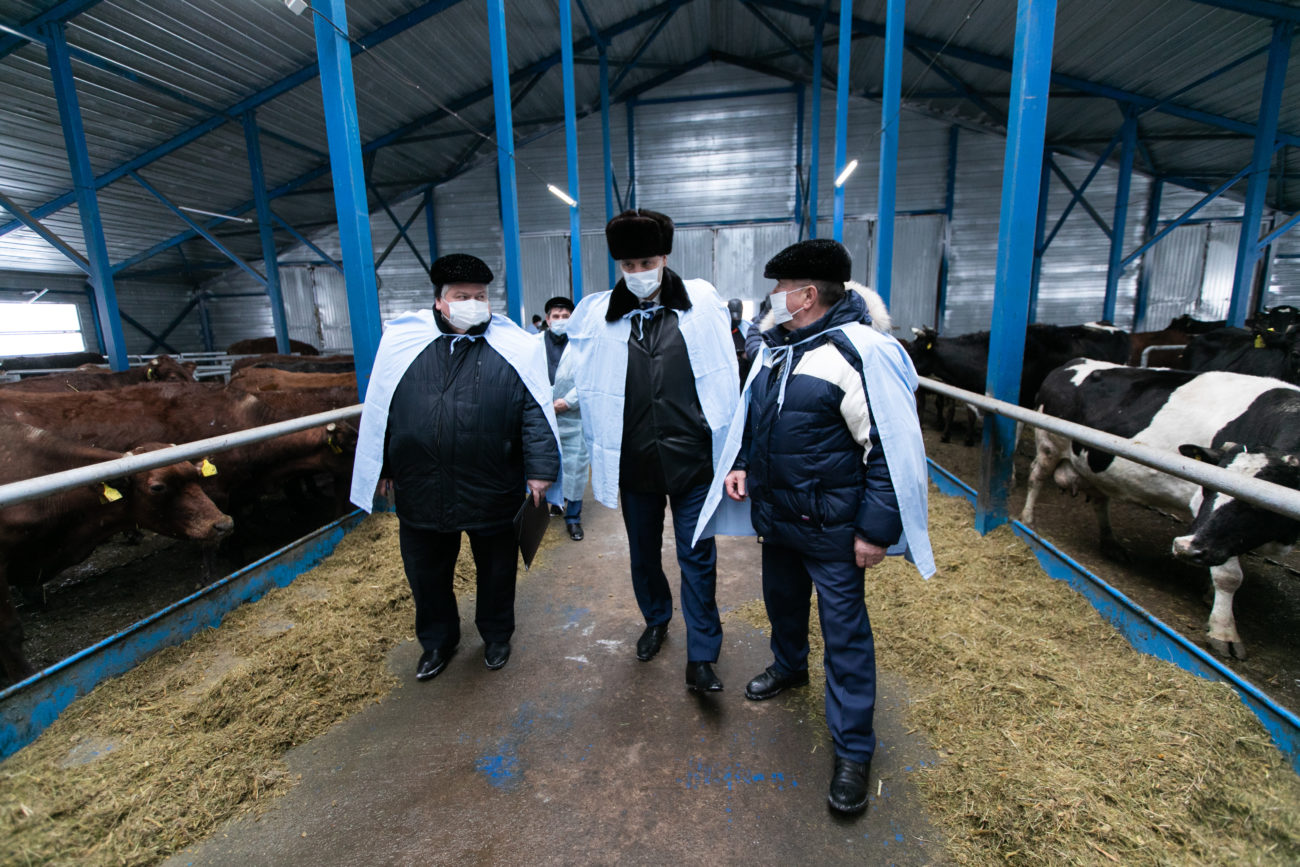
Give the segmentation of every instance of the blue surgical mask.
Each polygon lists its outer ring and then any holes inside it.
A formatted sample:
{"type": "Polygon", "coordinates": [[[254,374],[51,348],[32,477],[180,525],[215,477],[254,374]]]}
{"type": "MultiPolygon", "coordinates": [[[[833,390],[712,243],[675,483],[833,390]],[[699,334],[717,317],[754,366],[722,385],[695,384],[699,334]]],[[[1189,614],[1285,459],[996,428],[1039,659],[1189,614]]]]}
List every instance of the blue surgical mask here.
{"type": "Polygon", "coordinates": [[[549,329],[555,336],[566,336],[570,319],[559,319],[549,323],[549,329]]]}
{"type": "Polygon", "coordinates": [[[489,303],[483,301],[473,300],[448,302],[448,313],[447,320],[455,328],[467,330],[488,321],[491,315],[489,303]]]}

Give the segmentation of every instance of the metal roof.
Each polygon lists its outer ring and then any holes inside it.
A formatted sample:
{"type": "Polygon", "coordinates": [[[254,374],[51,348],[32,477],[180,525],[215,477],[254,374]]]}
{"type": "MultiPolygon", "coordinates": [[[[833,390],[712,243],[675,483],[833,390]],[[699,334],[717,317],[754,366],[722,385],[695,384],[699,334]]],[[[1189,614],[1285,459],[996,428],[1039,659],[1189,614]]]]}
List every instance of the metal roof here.
{"type": "MultiPolygon", "coordinates": [[[[303,232],[335,221],[310,13],[296,17],[276,0],[0,0],[0,190],[79,251],[85,252],[44,45],[14,36],[64,15],[91,161],[103,184],[98,191],[110,255],[126,277],[227,262],[123,170],[132,169],[176,204],[251,217],[253,204],[240,115],[256,110],[268,186],[277,215],[303,232]]],[[[1140,115],[1141,171],[1218,183],[1249,163],[1253,140],[1244,132],[1215,128],[1186,116],[1207,112],[1239,126],[1256,122],[1272,21],[1250,10],[1300,18],[1297,0],[1059,0],[1054,56],[1057,80],[1048,119],[1048,141],[1077,153],[1101,153],[1120,126],[1121,110],[1107,88],[1179,107],[1177,115],[1153,109],[1140,115]],[[1246,58],[1208,83],[1180,92],[1211,72],[1239,58],[1246,58]]],[[[494,154],[467,126],[493,135],[486,6],[458,0],[357,0],[348,4],[348,32],[367,47],[353,57],[362,145],[375,158],[370,180],[390,204],[494,154]]],[[[823,6],[815,0],[588,0],[575,16],[577,106],[584,113],[598,108],[597,52],[585,17],[608,40],[615,100],[637,94],[712,59],[797,81],[810,81],[813,22],[823,6]]],[[[1005,117],[1015,21],[1014,0],[912,0],[907,5],[908,46],[903,77],[905,105],[970,124],[997,129],[1005,117]]],[[[563,113],[556,0],[514,0],[506,4],[517,139],[556,124],[563,113]]],[[[885,0],[858,0],[849,78],[856,96],[880,91],[885,0]]],[[[75,267],[29,229],[16,229],[0,210],[0,269],[67,272],[75,267]]],[[[1288,213],[1300,209],[1300,183],[1279,184],[1278,176],[1300,174],[1300,147],[1280,150],[1267,202],[1288,213]]],[[[1300,46],[1294,44],[1278,129],[1300,139],[1300,46]]],[[[249,260],[261,258],[255,223],[208,223],[229,249],[249,260]]],[[[833,2],[824,28],[824,83],[830,98],[836,74],[838,5],[833,2]]],[[[410,204],[394,209],[404,220],[410,204]]]]}

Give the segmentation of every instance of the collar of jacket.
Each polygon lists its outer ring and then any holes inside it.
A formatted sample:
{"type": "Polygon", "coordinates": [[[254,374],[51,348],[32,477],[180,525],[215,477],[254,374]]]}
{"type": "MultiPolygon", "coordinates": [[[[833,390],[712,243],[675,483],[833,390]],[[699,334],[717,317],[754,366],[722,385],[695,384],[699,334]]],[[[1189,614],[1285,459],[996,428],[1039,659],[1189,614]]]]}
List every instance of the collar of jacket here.
{"type": "Polygon", "coordinates": [[[566,345],[569,338],[567,334],[561,336],[557,336],[547,328],[545,334],[547,340],[557,346],[562,346],[566,345]]]}
{"type": "Polygon", "coordinates": [[[779,325],[773,327],[762,335],[766,344],[773,347],[795,344],[815,336],[820,333],[852,323],[859,323],[870,325],[871,319],[864,300],[858,292],[848,290],[843,299],[835,304],[822,318],[802,328],[790,331],[779,325]]]}
{"type": "Polygon", "coordinates": [[[432,308],[435,321],[439,331],[442,333],[438,336],[454,338],[459,336],[480,336],[484,334],[491,322],[491,319],[469,329],[462,335],[455,331],[449,323],[436,307],[432,308]]]}
{"type": "MultiPolygon", "coordinates": [[[[692,305],[682,279],[665,265],[659,293],[654,300],[665,307],[681,311],[689,310],[692,305]]],[[[625,280],[621,278],[612,291],[605,318],[607,322],[614,322],[631,312],[639,308],[642,302],[626,286],[625,280]]]]}

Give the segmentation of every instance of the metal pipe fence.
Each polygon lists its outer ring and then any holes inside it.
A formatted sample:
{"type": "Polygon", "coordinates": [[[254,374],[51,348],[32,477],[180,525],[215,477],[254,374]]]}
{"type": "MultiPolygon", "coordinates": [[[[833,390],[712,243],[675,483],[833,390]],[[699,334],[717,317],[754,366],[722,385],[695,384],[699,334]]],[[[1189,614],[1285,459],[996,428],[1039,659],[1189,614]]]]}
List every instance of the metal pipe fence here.
{"type": "Polygon", "coordinates": [[[1300,491],[1251,477],[1171,452],[1136,443],[1131,440],[958,388],[932,379],[922,378],[919,383],[923,388],[992,413],[999,414],[1025,424],[1067,437],[1084,445],[1101,450],[1225,494],[1300,521],[1300,491]]]}

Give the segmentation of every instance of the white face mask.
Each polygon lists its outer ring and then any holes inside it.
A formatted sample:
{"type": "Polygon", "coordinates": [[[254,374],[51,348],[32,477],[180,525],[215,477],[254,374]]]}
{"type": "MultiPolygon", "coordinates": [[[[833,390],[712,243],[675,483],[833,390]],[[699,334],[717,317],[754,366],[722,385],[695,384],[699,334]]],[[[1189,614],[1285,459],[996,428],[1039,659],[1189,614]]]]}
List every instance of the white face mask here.
{"type": "Polygon", "coordinates": [[[791,292],[799,292],[803,289],[796,289],[783,292],[771,294],[771,307],[775,324],[781,325],[791,321],[804,307],[791,311],[788,306],[788,297],[791,292]]]}
{"type": "Polygon", "coordinates": [[[569,324],[569,319],[559,319],[549,322],[549,329],[555,336],[566,336],[569,324]]]}
{"type": "Polygon", "coordinates": [[[453,327],[463,330],[467,330],[488,321],[491,315],[489,303],[483,301],[473,300],[447,302],[448,313],[446,318],[453,327]]]}
{"type": "Polygon", "coordinates": [[[630,273],[623,270],[623,275],[626,286],[634,295],[643,300],[651,296],[659,289],[661,281],[661,271],[657,268],[653,270],[630,273]]]}

